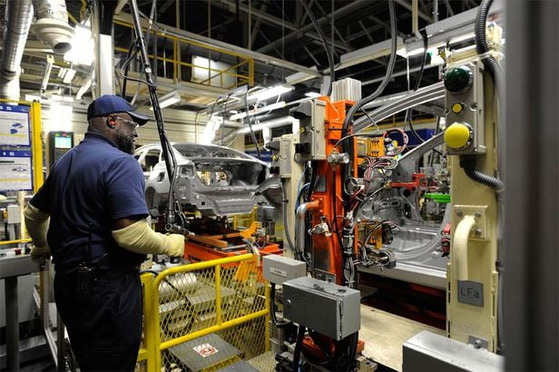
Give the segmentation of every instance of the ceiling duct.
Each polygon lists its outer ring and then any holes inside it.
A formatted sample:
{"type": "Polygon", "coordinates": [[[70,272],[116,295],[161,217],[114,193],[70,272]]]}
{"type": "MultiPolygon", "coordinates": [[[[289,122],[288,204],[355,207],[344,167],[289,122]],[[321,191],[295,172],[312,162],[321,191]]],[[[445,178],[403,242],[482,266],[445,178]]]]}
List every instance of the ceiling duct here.
{"type": "Polygon", "coordinates": [[[65,0],[33,0],[33,4],[37,20],[33,26],[33,31],[40,40],[50,45],[55,53],[59,54],[63,54],[67,52],[71,49],[71,40],[73,36],[74,30],[68,23],[67,10],[65,0]]]}
{"type": "Polygon", "coordinates": [[[33,9],[31,0],[9,0],[6,4],[6,29],[4,34],[3,43],[2,61],[0,68],[0,97],[18,100],[20,98],[19,77],[21,70],[20,66],[27,37],[33,17],[33,9]]]}

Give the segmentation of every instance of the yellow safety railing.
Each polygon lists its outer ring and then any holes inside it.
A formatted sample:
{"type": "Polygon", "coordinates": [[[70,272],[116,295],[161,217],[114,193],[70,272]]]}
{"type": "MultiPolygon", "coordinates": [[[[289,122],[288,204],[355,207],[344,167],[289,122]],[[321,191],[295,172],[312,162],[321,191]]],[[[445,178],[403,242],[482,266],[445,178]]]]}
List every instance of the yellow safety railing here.
{"type": "Polygon", "coordinates": [[[174,267],[163,271],[155,277],[151,274],[143,274],[141,277],[144,290],[144,335],[138,358],[140,370],[153,371],[170,370],[178,366],[183,370],[190,368],[181,353],[189,342],[211,336],[231,349],[236,351],[235,355],[217,365],[206,366],[200,370],[214,370],[243,359],[253,358],[269,350],[269,288],[258,273],[258,258],[250,253],[238,256],[174,267]]]}
{"type": "MultiPolygon", "coordinates": [[[[203,85],[220,87],[226,89],[231,89],[245,84],[254,85],[254,59],[246,55],[230,51],[217,47],[204,44],[196,41],[174,35],[171,35],[163,31],[151,30],[149,38],[158,37],[158,48],[157,55],[152,54],[148,54],[150,60],[156,59],[158,67],[163,66],[160,64],[169,64],[173,67],[165,70],[173,73],[170,77],[175,84],[184,81],[182,77],[185,72],[190,71],[194,68],[208,71],[206,79],[198,81],[190,80],[189,82],[203,85]],[[211,68],[209,62],[207,66],[194,65],[190,60],[186,60],[185,55],[192,57],[193,53],[188,53],[189,46],[193,46],[202,49],[203,53],[196,53],[195,56],[208,57],[211,61],[211,54],[222,56],[228,56],[231,61],[235,61],[233,65],[223,69],[211,68]],[[231,84],[225,84],[225,77],[230,77],[234,78],[235,82],[231,84]],[[160,51],[168,49],[167,47],[173,49],[166,55],[159,55],[160,51]],[[214,83],[217,77],[219,80],[219,84],[214,83]],[[241,69],[247,72],[239,72],[241,69]]],[[[132,29],[133,25],[123,21],[117,20],[114,24],[124,27],[132,29]]],[[[128,49],[123,46],[115,45],[115,50],[119,52],[127,53],[128,49]]],[[[162,76],[159,72],[159,68],[155,68],[153,72],[159,77],[167,78],[169,76],[162,76]]],[[[148,29],[144,29],[144,34],[147,30],[148,29]]]]}

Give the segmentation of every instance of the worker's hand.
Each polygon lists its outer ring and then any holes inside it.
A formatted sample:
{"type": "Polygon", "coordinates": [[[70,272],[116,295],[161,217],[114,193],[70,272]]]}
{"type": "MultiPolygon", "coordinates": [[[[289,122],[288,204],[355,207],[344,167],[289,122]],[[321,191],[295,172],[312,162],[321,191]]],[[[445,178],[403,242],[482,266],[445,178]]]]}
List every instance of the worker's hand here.
{"type": "Polygon", "coordinates": [[[44,246],[40,246],[34,245],[32,249],[31,250],[30,255],[33,260],[46,259],[50,258],[51,254],[50,248],[46,245],[44,246]]]}
{"type": "Polygon", "coordinates": [[[171,257],[182,257],[184,254],[185,239],[184,235],[178,234],[169,234],[165,236],[166,238],[164,253],[171,257]]]}

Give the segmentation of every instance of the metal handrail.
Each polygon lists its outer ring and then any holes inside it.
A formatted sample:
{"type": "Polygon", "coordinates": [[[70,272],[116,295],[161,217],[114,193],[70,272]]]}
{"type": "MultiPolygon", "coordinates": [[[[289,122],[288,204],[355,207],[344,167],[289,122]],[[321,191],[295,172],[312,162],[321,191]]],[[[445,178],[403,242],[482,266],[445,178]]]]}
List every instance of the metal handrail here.
{"type": "MultiPolygon", "coordinates": [[[[168,40],[173,49],[172,58],[160,56],[152,54],[148,55],[150,59],[155,59],[158,61],[173,63],[173,79],[175,83],[180,81],[180,76],[179,71],[180,66],[195,67],[209,71],[210,74],[216,70],[217,74],[203,81],[195,84],[207,85],[211,85],[211,81],[214,77],[221,76],[221,81],[223,81],[223,75],[236,77],[240,80],[231,86],[221,88],[230,88],[242,85],[246,83],[250,85],[254,85],[254,62],[253,58],[242,54],[229,51],[218,47],[212,46],[163,32],[151,30],[151,34],[168,40]],[[209,67],[197,66],[181,60],[179,50],[182,43],[202,48],[206,50],[227,55],[242,60],[235,65],[222,70],[209,67]],[[239,67],[248,63],[248,73],[247,75],[230,72],[228,71],[234,68],[239,67]],[[207,84],[203,84],[207,81],[207,84]]],[[[115,20],[115,24],[133,29],[133,24],[123,21],[115,20]]],[[[128,50],[124,48],[115,46],[115,50],[126,53],[128,50]]],[[[144,32],[148,28],[143,28],[144,32]]]]}

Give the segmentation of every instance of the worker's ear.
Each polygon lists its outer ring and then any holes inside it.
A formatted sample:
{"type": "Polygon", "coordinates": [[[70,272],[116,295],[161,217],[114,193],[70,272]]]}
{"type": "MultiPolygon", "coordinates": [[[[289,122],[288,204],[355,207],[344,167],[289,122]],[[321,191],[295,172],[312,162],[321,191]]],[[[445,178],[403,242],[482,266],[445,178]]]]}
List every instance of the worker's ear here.
{"type": "Polygon", "coordinates": [[[113,115],[109,115],[106,122],[108,127],[112,129],[114,129],[114,128],[116,124],[116,120],[114,116],[113,115]]]}

